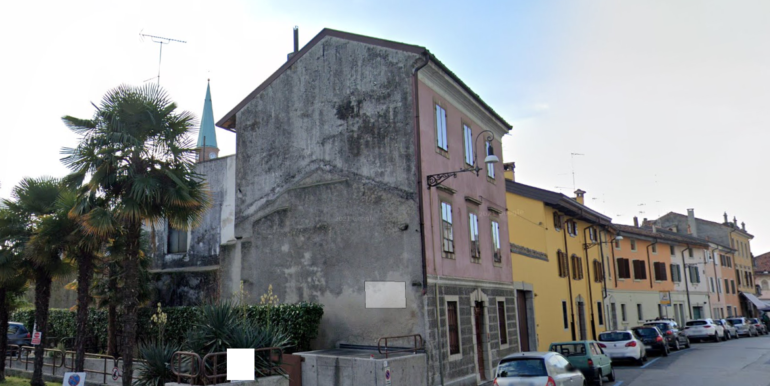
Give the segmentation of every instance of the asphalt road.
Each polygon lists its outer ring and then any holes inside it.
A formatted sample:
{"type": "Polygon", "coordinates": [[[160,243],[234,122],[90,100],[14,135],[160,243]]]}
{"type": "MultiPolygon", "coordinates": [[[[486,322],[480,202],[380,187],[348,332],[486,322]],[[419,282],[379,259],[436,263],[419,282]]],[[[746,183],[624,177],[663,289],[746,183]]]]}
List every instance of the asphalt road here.
{"type": "Polygon", "coordinates": [[[744,338],[716,343],[693,343],[691,348],[678,351],[672,351],[668,357],[650,356],[649,361],[643,366],[619,364],[616,368],[616,381],[604,385],[617,386],[685,386],[689,385],[706,386],[770,386],[770,336],[744,338]]]}

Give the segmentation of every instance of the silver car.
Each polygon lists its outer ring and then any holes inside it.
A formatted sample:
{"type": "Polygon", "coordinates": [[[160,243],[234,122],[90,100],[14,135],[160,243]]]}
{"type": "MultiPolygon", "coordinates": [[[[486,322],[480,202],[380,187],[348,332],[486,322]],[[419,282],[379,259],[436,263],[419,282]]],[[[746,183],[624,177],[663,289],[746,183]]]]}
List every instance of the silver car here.
{"type": "Polygon", "coordinates": [[[724,328],[725,336],[726,340],[732,339],[736,339],[739,337],[738,332],[735,326],[734,326],[728,321],[724,319],[715,319],[714,322],[724,328]]]}
{"type": "Polygon", "coordinates": [[[743,317],[734,317],[726,319],[726,320],[734,325],[737,330],[737,335],[746,335],[750,337],[753,336],[758,336],[758,332],[755,326],[749,322],[747,318],[743,317]]]}
{"type": "Polygon", "coordinates": [[[582,373],[568,362],[561,354],[554,352],[522,352],[509,355],[502,359],[497,367],[494,384],[500,386],[585,386],[586,382],[582,373]]]}

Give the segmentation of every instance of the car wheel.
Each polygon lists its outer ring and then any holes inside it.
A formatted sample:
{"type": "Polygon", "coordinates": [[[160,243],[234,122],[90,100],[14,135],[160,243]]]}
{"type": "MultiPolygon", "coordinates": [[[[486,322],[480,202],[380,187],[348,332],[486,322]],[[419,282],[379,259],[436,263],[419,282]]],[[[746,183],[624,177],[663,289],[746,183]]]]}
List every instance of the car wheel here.
{"type": "Polygon", "coordinates": [[[595,385],[599,386],[603,386],[604,382],[603,376],[601,372],[601,370],[600,369],[597,373],[597,375],[595,381],[595,385]]]}
{"type": "Polygon", "coordinates": [[[714,343],[715,342],[719,342],[719,338],[718,333],[715,332],[715,334],[713,338],[714,343]]]}
{"type": "Polygon", "coordinates": [[[678,337],[676,340],[675,338],[675,343],[674,347],[675,351],[677,351],[681,350],[681,348],[680,343],[678,337]]]}
{"type": "Polygon", "coordinates": [[[609,382],[614,382],[616,378],[615,375],[615,371],[614,367],[612,367],[611,372],[607,377],[609,382]]]}
{"type": "Polygon", "coordinates": [[[669,354],[669,349],[668,345],[665,345],[662,355],[662,356],[667,357],[669,354]]]}
{"type": "Polygon", "coordinates": [[[686,339],[685,342],[685,348],[690,348],[691,346],[689,338],[684,338],[686,339]]]}

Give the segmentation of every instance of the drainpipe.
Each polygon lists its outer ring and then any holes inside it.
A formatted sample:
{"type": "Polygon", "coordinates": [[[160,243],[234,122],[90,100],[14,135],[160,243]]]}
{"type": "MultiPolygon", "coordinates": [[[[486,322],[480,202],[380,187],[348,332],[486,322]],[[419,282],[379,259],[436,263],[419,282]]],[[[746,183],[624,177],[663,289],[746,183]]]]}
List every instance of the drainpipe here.
{"type": "Polygon", "coordinates": [[[684,279],[686,288],[686,292],[688,307],[688,311],[689,319],[692,320],[692,310],[689,291],[689,286],[687,280],[687,269],[688,267],[685,261],[684,255],[685,251],[687,251],[691,249],[690,245],[686,243],[687,247],[687,248],[682,250],[681,254],[682,258],[683,267],[684,275],[684,279]]]}
{"type": "Polygon", "coordinates": [[[720,280],[718,274],[717,276],[716,261],[716,257],[714,253],[715,252],[719,250],[719,247],[717,247],[710,253],[712,254],[713,264],[712,264],[714,269],[715,279],[717,281],[716,292],[718,297],[718,301],[722,301],[721,300],[720,292],[718,290],[720,284],[719,281],[720,280]]]}
{"type": "Polygon", "coordinates": [[[571,277],[570,266],[571,258],[569,254],[567,242],[567,235],[568,231],[566,225],[569,219],[563,221],[562,228],[564,239],[564,243],[565,253],[567,260],[567,273],[569,293],[570,298],[569,300],[571,316],[571,332],[572,340],[575,341],[576,339],[575,324],[575,320],[573,302],[573,297],[571,283],[571,277]]]}
{"type": "Polygon", "coordinates": [[[650,287],[652,290],[653,286],[653,283],[652,266],[650,255],[650,249],[653,245],[657,245],[658,241],[656,237],[653,243],[649,244],[646,248],[648,263],[648,271],[650,274],[650,287]]]}
{"type": "MultiPolygon", "coordinates": [[[[430,61],[428,50],[423,51],[424,62],[413,69],[414,105],[415,117],[414,125],[415,125],[414,137],[416,170],[417,176],[417,189],[419,222],[420,236],[421,234],[422,291],[423,296],[427,294],[427,260],[425,232],[423,196],[424,192],[422,177],[423,179],[421,156],[420,115],[419,104],[419,90],[418,71],[428,65],[430,61]]],[[[444,386],[443,371],[443,352],[439,305],[438,280],[435,286],[435,308],[437,328],[437,334],[439,370],[440,385],[444,386]]],[[[426,371],[426,378],[429,378],[429,367],[426,371]]],[[[434,258],[434,268],[438,272],[435,262],[435,255],[434,258]]]]}
{"type": "MultiPolygon", "coordinates": [[[[603,253],[603,241],[602,243],[601,238],[599,235],[599,246],[602,264],[602,269],[603,269],[602,273],[603,283],[603,302],[606,300],[607,296],[606,273],[605,275],[604,269],[606,269],[605,261],[605,257],[603,253]]],[[[606,230],[605,232],[605,237],[606,235],[606,230]]],[[[606,326],[606,321],[605,324],[606,326]]]]}
{"type": "MultiPolygon", "coordinates": [[[[586,232],[589,228],[593,228],[596,230],[593,226],[584,228],[584,254],[586,262],[587,279],[587,283],[589,298],[589,307],[591,311],[591,328],[593,341],[597,339],[596,334],[595,319],[593,305],[592,291],[590,271],[588,251],[586,232]]],[[[597,237],[598,235],[598,229],[597,231],[597,237]]]]}

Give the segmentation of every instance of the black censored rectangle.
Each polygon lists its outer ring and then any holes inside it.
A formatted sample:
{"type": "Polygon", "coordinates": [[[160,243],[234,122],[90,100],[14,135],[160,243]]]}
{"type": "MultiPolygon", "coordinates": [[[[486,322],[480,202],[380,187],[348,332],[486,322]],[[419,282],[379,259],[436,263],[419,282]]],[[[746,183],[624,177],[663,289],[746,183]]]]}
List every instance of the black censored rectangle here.
{"type": "Polygon", "coordinates": [[[227,372],[229,379],[254,379],[254,350],[227,350],[227,359],[228,361],[227,372]]]}

